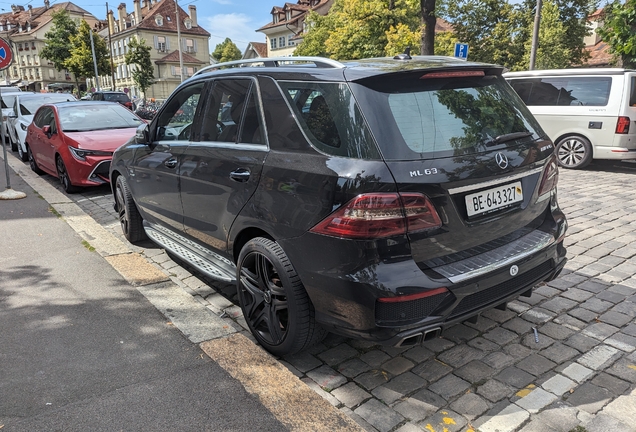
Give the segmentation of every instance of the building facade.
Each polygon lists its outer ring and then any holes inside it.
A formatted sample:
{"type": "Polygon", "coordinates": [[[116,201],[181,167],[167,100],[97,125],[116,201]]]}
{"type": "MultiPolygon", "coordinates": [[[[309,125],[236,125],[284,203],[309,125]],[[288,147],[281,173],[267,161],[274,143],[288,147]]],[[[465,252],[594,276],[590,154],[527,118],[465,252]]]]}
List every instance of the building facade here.
{"type": "Polygon", "coordinates": [[[328,13],[333,3],[333,0],[298,0],[297,4],[287,3],[282,7],[275,6],[271,11],[272,21],[256,31],[265,34],[267,47],[267,57],[282,57],[291,56],[295,50],[296,46],[302,41],[303,34],[306,29],[305,19],[310,11],[314,11],[319,14],[324,16],[328,13]]]}
{"type": "Polygon", "coordinates": [[[57,71],[51,62],[41,57],[40,53],[45,45],[45,35],[53,25],[52,16],[56,11],[65,10],[69,13],[72,19],[85,20],[92,27],[99,24],[99,20],[88,12],[70,2],[66,2],[50,5],[49,1],[45,0],[43,7],[22,6],[12,5],[12,12],[0,14],[0,36],[9,42],[12,47],[14,56],[13,63],[6,69],[0,72],[0,82],[6,85],[18,85],[24,89],[39,92],[49,89],[64,88],[70,89],[75,87],[75,78],[65,70],[57,71]]]}
{"type": "MultiPolygon", "coordinates": [[[[151,48],[151,60],[154,70],[155,83],[146,92],[145,98],[166,99],[181,82],[177,20],[179,21],[179,27],[183,68],[183,79],[190,77],[200,68],[210,64],[208,43],[210,34],[206,30],[199,26],[197,21],[196,6],[189,4],[187,13],[172,0],[133,0],[133,12],[128,13],[125,2],[117,7],[117,19],[112,11],[108,11],[107,26],[98,33],[104,38],[112,51],[114,70],[110,76],[100,76],[99,87],[103,90],[115,90],[126,91],[133,98],[143,96],[132,79],[132,72],[136,66],[126,64],[125,55],[128,51],[128,44],[132,38],[143,39],[151,48]]],[[[90,87],[97,87],[94,80],[89,80],[90,87]]]]}

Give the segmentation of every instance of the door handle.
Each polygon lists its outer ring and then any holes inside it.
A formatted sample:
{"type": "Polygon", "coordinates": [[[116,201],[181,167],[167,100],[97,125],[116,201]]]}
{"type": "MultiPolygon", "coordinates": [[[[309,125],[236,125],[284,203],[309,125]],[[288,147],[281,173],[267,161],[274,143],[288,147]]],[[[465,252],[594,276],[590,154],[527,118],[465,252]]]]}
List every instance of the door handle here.
{"type": "Polygon", "coordinates": [[[237,170],[230,173],[230,178],[233,180],[240,182],[244,182],[248,181],[251,174],[251,173],[249,169],[241,168],[237,169],[237,170]]]}
{"type": "Polygon", "coordinates": [[[171,168],[171,169],[176,167],[178,162],[176,158],[171,158],[164,162],[164,164],[167,168],[171,168]]]}

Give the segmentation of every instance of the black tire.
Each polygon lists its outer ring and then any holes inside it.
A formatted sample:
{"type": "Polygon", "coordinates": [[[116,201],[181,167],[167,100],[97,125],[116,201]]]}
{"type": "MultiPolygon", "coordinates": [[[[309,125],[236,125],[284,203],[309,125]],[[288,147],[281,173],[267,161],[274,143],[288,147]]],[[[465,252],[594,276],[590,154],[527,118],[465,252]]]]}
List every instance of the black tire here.
{"type": "Polygon", "coordinates": [[[27,153],[23,151],[22,146],[19,142],[17,145],[18,157],[24,162],[28,161],[28,155],[27,153]]]}
{"type": "Polygon", "coordinates": [[[116,207],[123,233],[127,240],[132,243],[136,243],[148,238],[143,228],[143,220],[134,202],[126,181],[123,176],[119,176],[116,181],[115,190],[115,195],[116,207]]]}
{"type": "Polygon", "coordinates": [[[61,156],[57,154],[56,161],[56,166],[58,177],[65,192],[69,194],[73,194],[79,192],[80,188],[76,186],[72,185],[71,180],[63,160],[61,156]]]}
{"type": "Polygon", "coordinates": [[[289,355],[301,351],[323,339],[327,333],[320,325],[315,322],[314,309],[301,281],[285,253],[277,243],[268,239],[259,237],[251,240],[243,247],[239,255],[237,269],[237,291],[244,317],[253,335],[266,350],[277,356],[289,355]]]}
{"type": "Polygon", "coordinates": [[[29,161],[30,167],[32,171],[39,175],[41,175],[44,173],[39,167],[37,164],[30,148],[27,143],[27,156],[29,161]]]}
{"type": "Polygon", "coordinates": [[[584,137],[576,135],[571,135],[563,138],[556,145],[556,153],[559,166],[570,169],[581,169],[587,166],[591,163],[593,156],[593,151],[590,142],[584,137]]]}

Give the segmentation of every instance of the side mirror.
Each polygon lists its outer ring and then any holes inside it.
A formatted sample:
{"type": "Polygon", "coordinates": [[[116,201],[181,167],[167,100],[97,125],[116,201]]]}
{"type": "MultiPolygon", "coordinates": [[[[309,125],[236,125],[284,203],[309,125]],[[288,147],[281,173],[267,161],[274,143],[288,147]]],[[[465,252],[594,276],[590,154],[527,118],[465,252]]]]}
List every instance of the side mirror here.
{"type": "Polygon", "coordinates": [[[148,124],[142,124],[137,127],[135,135],[135,142],[138,144],[147,144],[149,141],[149,128],[148,124]]]}
{"type": "Polygon", "coordinates": [[[44,125],[42,129],[43,133],[47,135],[48,138],[52,138],[51,137],[53,133],[50,125],[44,125]]]}

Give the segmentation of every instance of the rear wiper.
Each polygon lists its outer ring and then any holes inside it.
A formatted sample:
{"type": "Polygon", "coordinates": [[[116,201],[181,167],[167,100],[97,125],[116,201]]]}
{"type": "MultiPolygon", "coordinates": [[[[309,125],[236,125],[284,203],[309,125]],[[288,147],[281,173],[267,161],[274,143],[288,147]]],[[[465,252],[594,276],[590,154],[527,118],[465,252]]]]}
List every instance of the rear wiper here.
{"type": "Polygon", "coordinates": [[[528,137],[533,135],[533,132],[518,132],[510,133],[498,136],[495,138],[485,143],[486,146],[491,146],[518,139],[528,137]]]}

